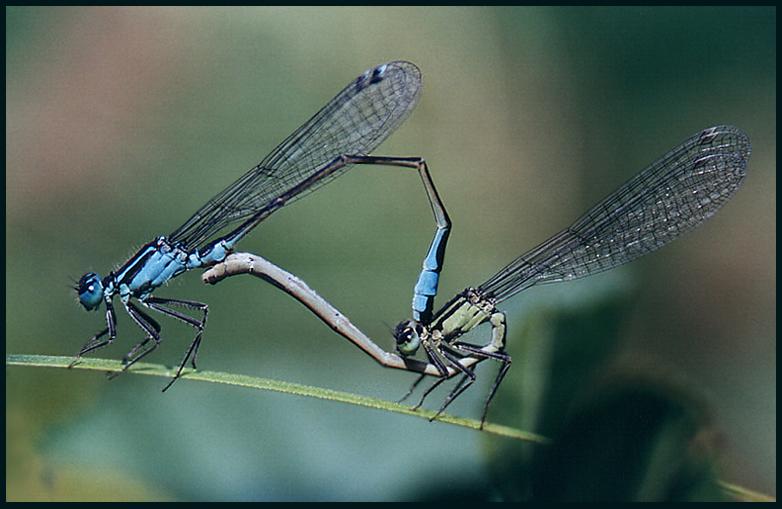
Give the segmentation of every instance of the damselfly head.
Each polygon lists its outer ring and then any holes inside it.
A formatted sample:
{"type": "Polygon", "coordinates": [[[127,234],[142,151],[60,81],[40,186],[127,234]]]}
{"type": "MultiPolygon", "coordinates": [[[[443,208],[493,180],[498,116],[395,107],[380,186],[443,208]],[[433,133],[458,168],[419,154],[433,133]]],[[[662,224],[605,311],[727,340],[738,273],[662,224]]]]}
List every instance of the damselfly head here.
{"type": "Polygon", "coordinates": [[[414,320],[406,320],[399,323],[394,330],[394,335],[396,342],[397,351],[403,356],[407,356],[414,355],[419,347],[421,342],[421,336],[424,331],[423,326],[418,322],[414,320]]]}
{"type": "Polygon", "coordinates": [[[103,296],[103,285],[100,276],[92,271],[83,275],[78,282],[78,285],[73,288],[77,291],[80,304],[88,311],[97,309],[103,296]]]}

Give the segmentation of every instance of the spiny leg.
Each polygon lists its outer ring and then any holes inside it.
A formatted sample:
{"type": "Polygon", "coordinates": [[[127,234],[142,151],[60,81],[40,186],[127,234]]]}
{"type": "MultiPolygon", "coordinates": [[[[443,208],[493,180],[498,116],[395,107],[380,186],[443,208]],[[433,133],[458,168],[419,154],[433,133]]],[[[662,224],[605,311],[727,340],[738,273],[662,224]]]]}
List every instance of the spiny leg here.
{"type": "Polygon", "coordinates": [[[157,322],[132,303],[128,303],[126,307],[131,318],[144,330],[146,337],[130,349],[122,358],[123,369],[118,372],[111,372],[107,373],[107,379],[113,379],[126,371],[131,366],[156,349],[160,341],[160,333],[161,327],[157,322]]]}
{"type": "MultiPolygon", "coordinates": [[[[146,304],[157,311],[187,323],[200,332],[202,332],[206,326],[206,320],[209,313],[209,305],[194,300],[174,299],[166,299],[159,297],[151,297],[146,300],[146,304]],[[199,320],[179,312],[167,306],[179,306],[188,309],[193,309],[203,312],[204,316],[199,320]]],[[[190,360],[194,370],[196,368],[196,359],[198,356],[198,347],[196,347],[190,360]]]]}
{"type": "Polygon", "coordinates": [[[196,335],[186,351],[185,355],[178,368],[175,374],[167,384],[163,387],[162,392],[165,392],[180,376],[189,358],[194,369],[196,369],[196,360],[197,352],[201,342],[204,328],[208,313],[208,307],[206,304],[194,301],[171,299],[167,299],[152,297],[143,302],[143,303],[150,308],[168,316],[178,319],[194,327],[197,331],[196,335]],[[165,305],[176,305],[191,309],[197,309],[203,311],[204,315],[201,321],[172,309],[165,305]]]}
{"type": "MultiPolygon", "coordinates": [[[[467,381],[471,380],[469,375],[464,374],[459,381],[454,387],[451,391],[441,407],[435,415],[428,420],[431,422],[439,416],[455,397],[462,393],[460,390],[467,381]],[[453,395],[456,394],[456,396],[453,395]]],[[[444,378],[439,380],[444,381],[444,378]]],[[[472,381],[470,381],[471,385],[472,381]]]]}
{"type": "MultiPolygon", "coordinates": [[[[421,382],[425,379],[427,375],[423,373],[414,381],[405,395],[396,402],[401,403],[405,401],[409,396],[411,396],[414,391],[421,382]]],[[[418,408],[423,401],[422,401],[415,407],[418,408]]],[[[428,392],[429,392],[434,388],[430,388],[428,392]]],[[[444,381],[444,378],[439,380],[444,381]]]]}
{"type": "Polygon", "coordinates": [[[485,403],[481,423],[481,429],[483,429],[489,406],[500,384],[510,368],[512,360],[510,356],[505,351],[505,343],[507,334],[506,319],[505,314],[496,310],[489,319],[492,327],[492,344],[497,354],[504,355],[505,359],[500,359],[503,364],[496,378],[488,398],[485,403]]]}
{"type": "Polygon", "coordinates": [[[504,351],[495,351],[493,352],[484,350],[482,347],[468,343],[457,341],[450,345],[449,345],[451,349],[462,355],[467,356],[479,357],[481,359],[491,359],[501,361],[509,357],[504,351]]]}
{"type": "Polygon", "coordinates": [[[489,395],[485,403],[482,415],[480,428],[482,431],[488,412],[489,406],[500,384],[510,368],[512,362],[510,356],[507,356],[500,369],[493,385],[489,395]]]}
{"type": "Polygon", "coordinates": [[[447,379],[446,377],[440,377],[423,393],[420,399],[416,405],[412,407],[412,410],[416,410],[422,406],[425,400],[432,391],[433,391],[447,379]]]}
{"type": "Polygon", "coordinates": [[[498,388],[510,367],[512,363],[511,356],[502,351],[496,352],[485,352],[479,346],[461,342],[458,342],[453,345],[473,356],[482,356],[499,361],[501,365],[488,396],[485,402],[482,414],[480,429],[483,429],[487,415],[489,406],[498,388]]]}
{"type": "Polygon", "coordinates": [[[195,328],[197,331],[196,335],[186,351],[185,355],[172,379],[163,387],[162,391],[165,392],[180,376],[189,358],[195,370],[196,369],[195,358],[198,348],[200,345],[205,324],[208,312],[208,305],[195,301],[150,297],[140,302],[145,306],[167,316],[177,319],[195,328]],[[175,305],[184,307],[190,309],[197,309],[204,312],[204,316],[201,321],[168,307],[170,305],[175,305]]]}
{"type": "Polygon", "coordinates": [[[68,368],[72,368],[80,359],[84,355],[89,352],[96,350],[112,343],[116,336],[116,317],[113,306],[110,301],[106,301],[106,312],[105,316],[107,327],[94,336],[84,344],[73,360],[69,365],[68,368]],[[104,340],[99,339],[108,334],[108,337],[104,340]]]}
{"type": "Polygon", "coordinates": [[[83,345],[67,368],[71,368],[78,363],[83,355],[107,345],[111,343],[112,338],[100,339],[108,333],[109,329],[105,328],[90,339],[83,345]]]}
{"type": "Polygon", "coordinates": [[[162,392],[165,392],[175,381],[179,379],[186,363],[188,358],[196,350],[197,350],[200,344],[202,336],[202,332],[199,332],[195,338],[186,352],[184,357],[177,370],[175,374],[167,384],[162,388],[162,392]]]}
{"type": "Polygon", "coordinates": [[[133,365],[145,357],[153,351],[159,346],[159,341],[153,341],[153,338],[147,338],[137,344],[136,344],[130,352],[124,356],[122,360],[123,364],[122,370],[114,372],[107,372],[106,375],[107,379],[112,380],[125,372],[133,365]]]}
{"type": "Polygon", "coordinates": [[[121,361],[123,366],[127,365],[130,360],[135,358],[138,354],[152,339],[151,337],[147,336],[141,341],[132,347],[132,349],[123,356],[121,361]]]}
{"type": "Polygon", "coordinates": [[[457,384],[456,384],[452,390],[452,393],[459,389],[463,384],[469,380],[469,376],[467,375],[463,375],[457,384]]]}
{"type": "MultiPolygon", "coordinates": [[[[473,371],[461,365],[458,358],[444,348],[439,351],[450,363],[454,367],[460,370],[464,375],[451,392],[435,415],[429,420],[432,421],[435,419],[461,394],[474,383],[476,377],[473,371]]],[[[442,344],[447,347],[447,343],[442,344]]]]}
{"type": "Polygon", "coordinates": [[[135,323],[145,332],[146,338],[133,347],[122,359],[123,367],[121,371],[107,373],[107,377],[111,379],[115,378],[129,369],[134,364],[156,349],[160,342],[160,325],[153,319],[132,303],[128,301],[125,305],[126,310],[135,323]],[[136,353],[151,341],[154,342],[139,354],[136,353]]]}
{"type": "Polygon", "coordinates": [[[422,406],[427,396],[448,378],[448,371],[437,350],[426,341],[422,341],[422,345],[430,363],[434,365],[440,374],[440,378],[433,383],[422,395],[419,401],[412,409],[416,410],[422,406]]]}
{"type": "Polygon", "coordinates": [[[401,403],[405,401],[409,396],[411,396],[414,391],[419,384],[423,381],[426,376],[426,374],[421,374],[413,383],[406,394],[403,397],[397,401],[397,403],[401,403]]]}

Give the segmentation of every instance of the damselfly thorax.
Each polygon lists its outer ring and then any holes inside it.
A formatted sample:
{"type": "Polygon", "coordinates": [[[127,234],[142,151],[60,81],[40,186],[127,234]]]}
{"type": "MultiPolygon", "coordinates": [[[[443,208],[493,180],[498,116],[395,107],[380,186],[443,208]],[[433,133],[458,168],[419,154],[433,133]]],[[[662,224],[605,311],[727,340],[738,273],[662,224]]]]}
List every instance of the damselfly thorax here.
{"type": "Polygon", "coordinates": [[[468,288],[459,293],[442,307],[433,317],[431,321],[426,327],[433,335],[448,341],[455,339],[472,330],[480,325],[489,321],[492,315],[497,312],[494,301],[483,296],[473,288],[468,288]]]}

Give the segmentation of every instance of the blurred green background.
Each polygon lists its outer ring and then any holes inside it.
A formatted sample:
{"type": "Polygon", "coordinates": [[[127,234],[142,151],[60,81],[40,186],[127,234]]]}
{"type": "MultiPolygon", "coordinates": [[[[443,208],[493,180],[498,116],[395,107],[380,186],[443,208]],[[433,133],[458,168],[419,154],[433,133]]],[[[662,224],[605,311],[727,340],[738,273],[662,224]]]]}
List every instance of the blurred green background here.
{"type": "MultiPolygon", "coordinates": [[[[514,257],[557,231],[664,152],[702,128],[726,122],[744,128],[754,145],[745,185],[714,219],[676,243],[629,266],[584,280],[528,290],[506,303],[514,365],[488,419],[563,439],[544,457],[520,443],[424,420],[323,401],[187,381],[161,395],[162,379],[126,375],[110,383],[94,372],[7,367],[6,372],[6,493],[9,500],[410,500],[424,498],[608,498],[677,498],[668,457],[707,441],[707,473],[771,494],[776,492],[775,260],[776,152],[776,10],[763,8],[38,8],[6,8],[6,352],[71,355],[102,326],[100,314],[86,314],[75,301],[69,280],[91,269],[104,275],[152,237],[170,232],[209,198],[252,166],[360,72],[384,61],[407,58],[424,72],[423,97],[413,115],[375,154],[425,156],[454,224],[440,290],[443,299],[483,280],[514,257]],[[644,484],[618,485],[632,462],[618,451],[643,442],[632,421],[641,414],[641,428],[658,430],[654,460],[637,463],[644,484]],[[593,482],[577,471],[590,464],[593,482]]],[[[435,226],[417,175],[400,169],[359,167],[265,221],[242,245],[298,275],[383,346],[393,347],[387,325],[408,317],[412,287],[435,226]]],[[[194,272],[178,278],[157,294],[199,300],[210,304],[209,324],[199,360],[202,368],[274,378],[391,399],[402,396],[414,376],[381,368],[277,289],[245,276],[207,288],[194,272]]],[[[191,335],[189,328],[163,319],[166,340],[149,361],[177,364],[191,335]]],[[[479,383],[449,410],[476,419],[497,367],[481,365],[479,383]]],[[[118,341],[99,355],[119,359],[139,337],[138,329],[120,312],[118,341]]]]}

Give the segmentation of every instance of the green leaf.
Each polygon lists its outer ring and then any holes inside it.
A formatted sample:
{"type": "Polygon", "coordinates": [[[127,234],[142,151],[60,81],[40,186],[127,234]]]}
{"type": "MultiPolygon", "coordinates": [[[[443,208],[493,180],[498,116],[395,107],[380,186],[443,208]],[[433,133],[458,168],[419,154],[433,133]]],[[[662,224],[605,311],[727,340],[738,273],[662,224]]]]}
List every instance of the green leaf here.
{"type": "MultiPolygon", "coordinates": [[[[187,380],[210,382],[284,393],[345,403],[428,419],[434,416],[435,412],[427,410],[413,410],[401,404],[354,394],[276,380],[212,371],[185,370],[181,383],[187,380]]],[[[68,368],[72,357],[11,354],[5,359],[8,366],[68,368]]],[[[484,427],[483,432],[523,441],[525,446],[549,444],[550,440],[546,437],[511,427],[488,423],[484,427]]],[[[715,481],[723,495],[738,500],[768,501],[774,498],[723,481],[715,481]]],[[[121,362],[112,360],[91,358],[81,360],[73,369],[115,372],[123,370],[121,362]]],[[[715,484],[712,476],[700,477],[691,474],[703,474],[703,470],[696,468],[692,471],[685,471],[694,482],[689,493],[716,496],[711,489],[715,484]],[[708,488],[706,494],[695,489],[704,486],[708,488]]],[[[171,368],[158,364],[138,363],[127,373],[150,376],[171,377],[175,371],[171,368]]],[[[473,500],[496,499],[498,494],[492,486],[470,486],[459,494],[473,500]]],[[[444,414],[437,421],[476,430],[481,427],[478,420],[459,418],[444,414]]],[[[443,493],[454,495],[452,488],[436,482],[430,486],[429,498],[440,499],[443,493]]],[[[666,461],[660,461],[660,450],[665,456],[675,449],[667,443],[653,447],[655,465],[665,465],[666,461]]],[[[570,457],[572,443],[564,442],[555,446],[551,453],[546,452],[544,457],[555,457],[565,451],[565,458],[570,457]]],[[[674,437],[683,434],[691,437],[691,427],[686,425],[673,427],[674,437]]],[[[614,439],[614,435],[598,434],[608,444],[614,439]]],[[[505,472],[511,477],[518,472],[518,468],[510,468],[505,472]]],[[[678,490],[682,486],[672,486],[678,490]]],[[[563,468],[566,476],[568,471],[563,468]]]]}
{"type": "MultiPolygon", "coordinates": [[[[221,372],[186,369],[179,383],[190,380],[216,383],[284,393],[345,403],[428,419],[434,417],[435,411],[425,409],[413,410],[409,407],[398,403],[334,390],[251,376],[221,372]]],[[[73,357],[11,354],[6,359],[6,365],[35,367],[68,368],[73,357]]],[[[548,443],[548,439],[536,434],[498,424],[486,423],[483,430],[488,433],[509,438],[540,444],[548,443]]],[[[92,358],[83,358],[72,368],[110,372],[122,371],[122,362],[112,360],[92,358]]],[[[137,363],[127,373],[163,377],[172,377],[175,370],[162,365],[145,363],[137,363]]],[[[480,429],[480,421],[441,414],[437,419],[438,421],[476,430],[480,429]]]]}

